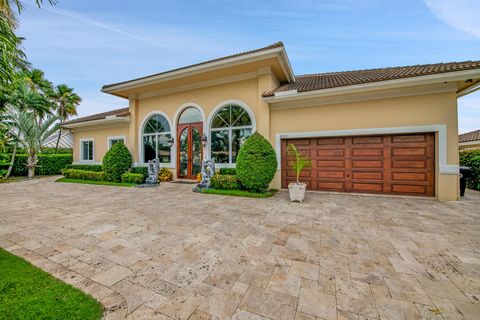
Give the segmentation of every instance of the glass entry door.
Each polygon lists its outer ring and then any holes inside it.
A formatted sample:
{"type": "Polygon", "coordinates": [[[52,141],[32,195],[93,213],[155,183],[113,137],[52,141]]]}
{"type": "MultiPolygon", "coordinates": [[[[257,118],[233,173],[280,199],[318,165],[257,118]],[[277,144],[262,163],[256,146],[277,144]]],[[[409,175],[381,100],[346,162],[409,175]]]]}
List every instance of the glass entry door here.
{"type": "Polygon", "coordinates": [[[203,132],[203,127],[202,122],[195,122],[197,123],[178,124],[177,131],[177,174],[178,178],[191,179],[196,179],[197,174],[201,172],[202,156],[202,143],[201,139],[203,132]]]}

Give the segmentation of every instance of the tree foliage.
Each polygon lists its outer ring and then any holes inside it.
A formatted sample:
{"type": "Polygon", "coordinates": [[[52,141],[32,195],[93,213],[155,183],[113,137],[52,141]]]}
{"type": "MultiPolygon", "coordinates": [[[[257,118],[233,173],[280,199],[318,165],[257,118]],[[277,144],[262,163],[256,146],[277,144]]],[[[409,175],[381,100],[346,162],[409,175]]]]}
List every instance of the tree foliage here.
{"type": "Polygon", "coordinates": [[[110,181],[121,182],[121,175],[126,172],[131,168],[132,164],[132,157],[129,151],[123,143],[115,143],[105,155],[103,159],[103,168],[106,174],[107,179],[110,181]]]}

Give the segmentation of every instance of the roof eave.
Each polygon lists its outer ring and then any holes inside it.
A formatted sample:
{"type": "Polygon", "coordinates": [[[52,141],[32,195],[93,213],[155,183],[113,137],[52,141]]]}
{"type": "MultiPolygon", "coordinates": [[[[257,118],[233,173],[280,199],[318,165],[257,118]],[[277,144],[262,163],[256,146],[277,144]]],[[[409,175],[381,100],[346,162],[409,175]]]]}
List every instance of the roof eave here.
{"type": "MultiPolygon", "coordinates": [[[[413,86],[432,84],[442,82],[449,82],[465,80],[473,78],[480,78],[480,69],[473,69],[471,70],[455,71],[436,74],[398,79],[366,83],[362,84],[345,86],[301,92],[297,92],[297,90],[291,90],[289,94],[279,92],[269,96],[264,96],[263,100],[269,103],[291,101],[309,98],[323,97],[335,95],[350,94],[362,92],[413,86]]],[[[467,92],[471,93],[472,91],[467,92]]]]}
{"type": "Polygon", "coordinates": [[[127,123],[131,120],[129,116],[116,116],[114,117],[105,117],[107,118],[93,120],[70,123],[68,123],[62,124],[62,128],[71,129],[96,125],[110,124],[117,123],[127,123]]]}
{"type": "Polygon", "coordinates": [[[121,91],[128,90],[151,84],[162,82],[174,79],[193,75],[204,72],[226,67],[260,60],[271,57],[278,57],[284,73],[289,82],[295,81],[295,77],[289,60],[284,47],[282,46],[261,51],[234,57],[219,61],[216,61],[191,67],[144,78],[123,83],[105,86],[101,90],[102,92],[120,96],[117,92],[121,91]]]}

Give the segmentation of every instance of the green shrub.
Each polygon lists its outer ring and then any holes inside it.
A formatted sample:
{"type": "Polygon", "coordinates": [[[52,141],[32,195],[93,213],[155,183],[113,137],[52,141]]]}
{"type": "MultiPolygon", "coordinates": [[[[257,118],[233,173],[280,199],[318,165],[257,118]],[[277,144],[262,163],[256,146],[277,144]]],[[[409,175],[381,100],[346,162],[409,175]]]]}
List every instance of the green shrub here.
{"type": "Polygon", "coordinates": [[[132,164],[132,157],[129,151],[126,146],[122,143],[115,143],[105,155],[103,159],[103,167],[105,172],[107,176],[107,180],[110,181],[121,182],[121,175],[126,172],[131,168],[132,164]]]}
{"type": "Polygon", "coordinates": [[[159,172],[159,176],[158,178],[160,182],[165,182],[172,181],[173,179],[173,173],[167,168],[160,168],[159,172]]]}
{"type": "Polygon", "coordinates": [[[126,172],[121,175],[121,181],[127,183],[133,183],[140,184],[142,183],[144,179],[144,175],[140,173],[136,173],[126,172]]]}
{"type": "Polygon", "coordinates": [[[146,167],[132,167],[130,170],[131,173],[142,174],[143,176],[143,181],[141,182],[145,181],[148,175],[148,168],[146,167]]]}
{"type": "Polygon", "coordinates": [[[65,169],[61,172],[63,173],[64,177],[68,178],[77,179],[87,180],[98,181],[106,181],[106,173],[104,172],[92,171],[85,170],[71,169],[65,169]]]}
{"type": "Polygon", "coordinates": [[[476,190],[480,190],[480,149],[473,150],[466,150],[460,152],[460,166],[469,166],[472,170],[472,175],[467,181],[467,187],[476,190]]]}
{"type": "Polygon", "coordinates": [[[65,167],[66,169],[70,169],[84,170],[91,171],[95,171],[99,172],[104,170],[103,169],[102,165],[86,164],[70,164],[65,167]]]}
{"type": "MultiPolygon", "coordinates": [[[[65,168],[67,165],[71,164],[73,159],[72,154],[42,154],[44,153],[38,155],[38,161],[37,166],[35,170],[35,174],[40,175],[52,175],[61,174],[61,170],[65,168]]],[[[28,156],[25,154],[16,154],[14,164],[12,170],[12,176],[27,176],[27,169],[26,165],[28,156]]],[[[10,158],[12,154],[7,154],[6,158],[10,158]]]]}
{"type": "Polygon", "coordinates": [[[210,181],[211,185],[211,187],[215,189],[228,190],[237,190],[241,188],[240,183],[238,179],[235,175],[223,175],[217,174],[212,177],[210,181]]]}
{"type": "Polygon", "coordinates": [[[222,168],[219,170],[219,174],[222,175],[236,175],[236,169],[234,168],[222,168]]]}
{"type": "Polygon", "coordinates": [[[256,192],[263,191],[267,189],[274,176],[277,169],[277,161],[275,151],[269,142],[263,136],[256,132],[247,139],[240,149],[236,163],[236,174],[242,186],[249,191],[256,192]]]}

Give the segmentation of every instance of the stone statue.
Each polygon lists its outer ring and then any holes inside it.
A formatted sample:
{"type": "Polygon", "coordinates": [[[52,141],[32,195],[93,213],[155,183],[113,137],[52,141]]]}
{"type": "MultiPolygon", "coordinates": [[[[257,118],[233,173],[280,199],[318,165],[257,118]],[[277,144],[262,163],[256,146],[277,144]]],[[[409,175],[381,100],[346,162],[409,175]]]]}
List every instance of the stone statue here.
{"type": "Polygon", "coordinates": [[[159,163],[158,159],[148,160],[148,176],[145,182],[147,184],[153,185],[154,184],[158,184],[159,164],[159,163]]]}
{"type": "Polygon", "coordinates": [[[202,180],[198,186],[200,188],[209,188],[210,186],[210,179],[214,176],[215,172],[215,165],[213,159],[205,159],[204,161],[203,159],[201,173],[202,180]]]}

